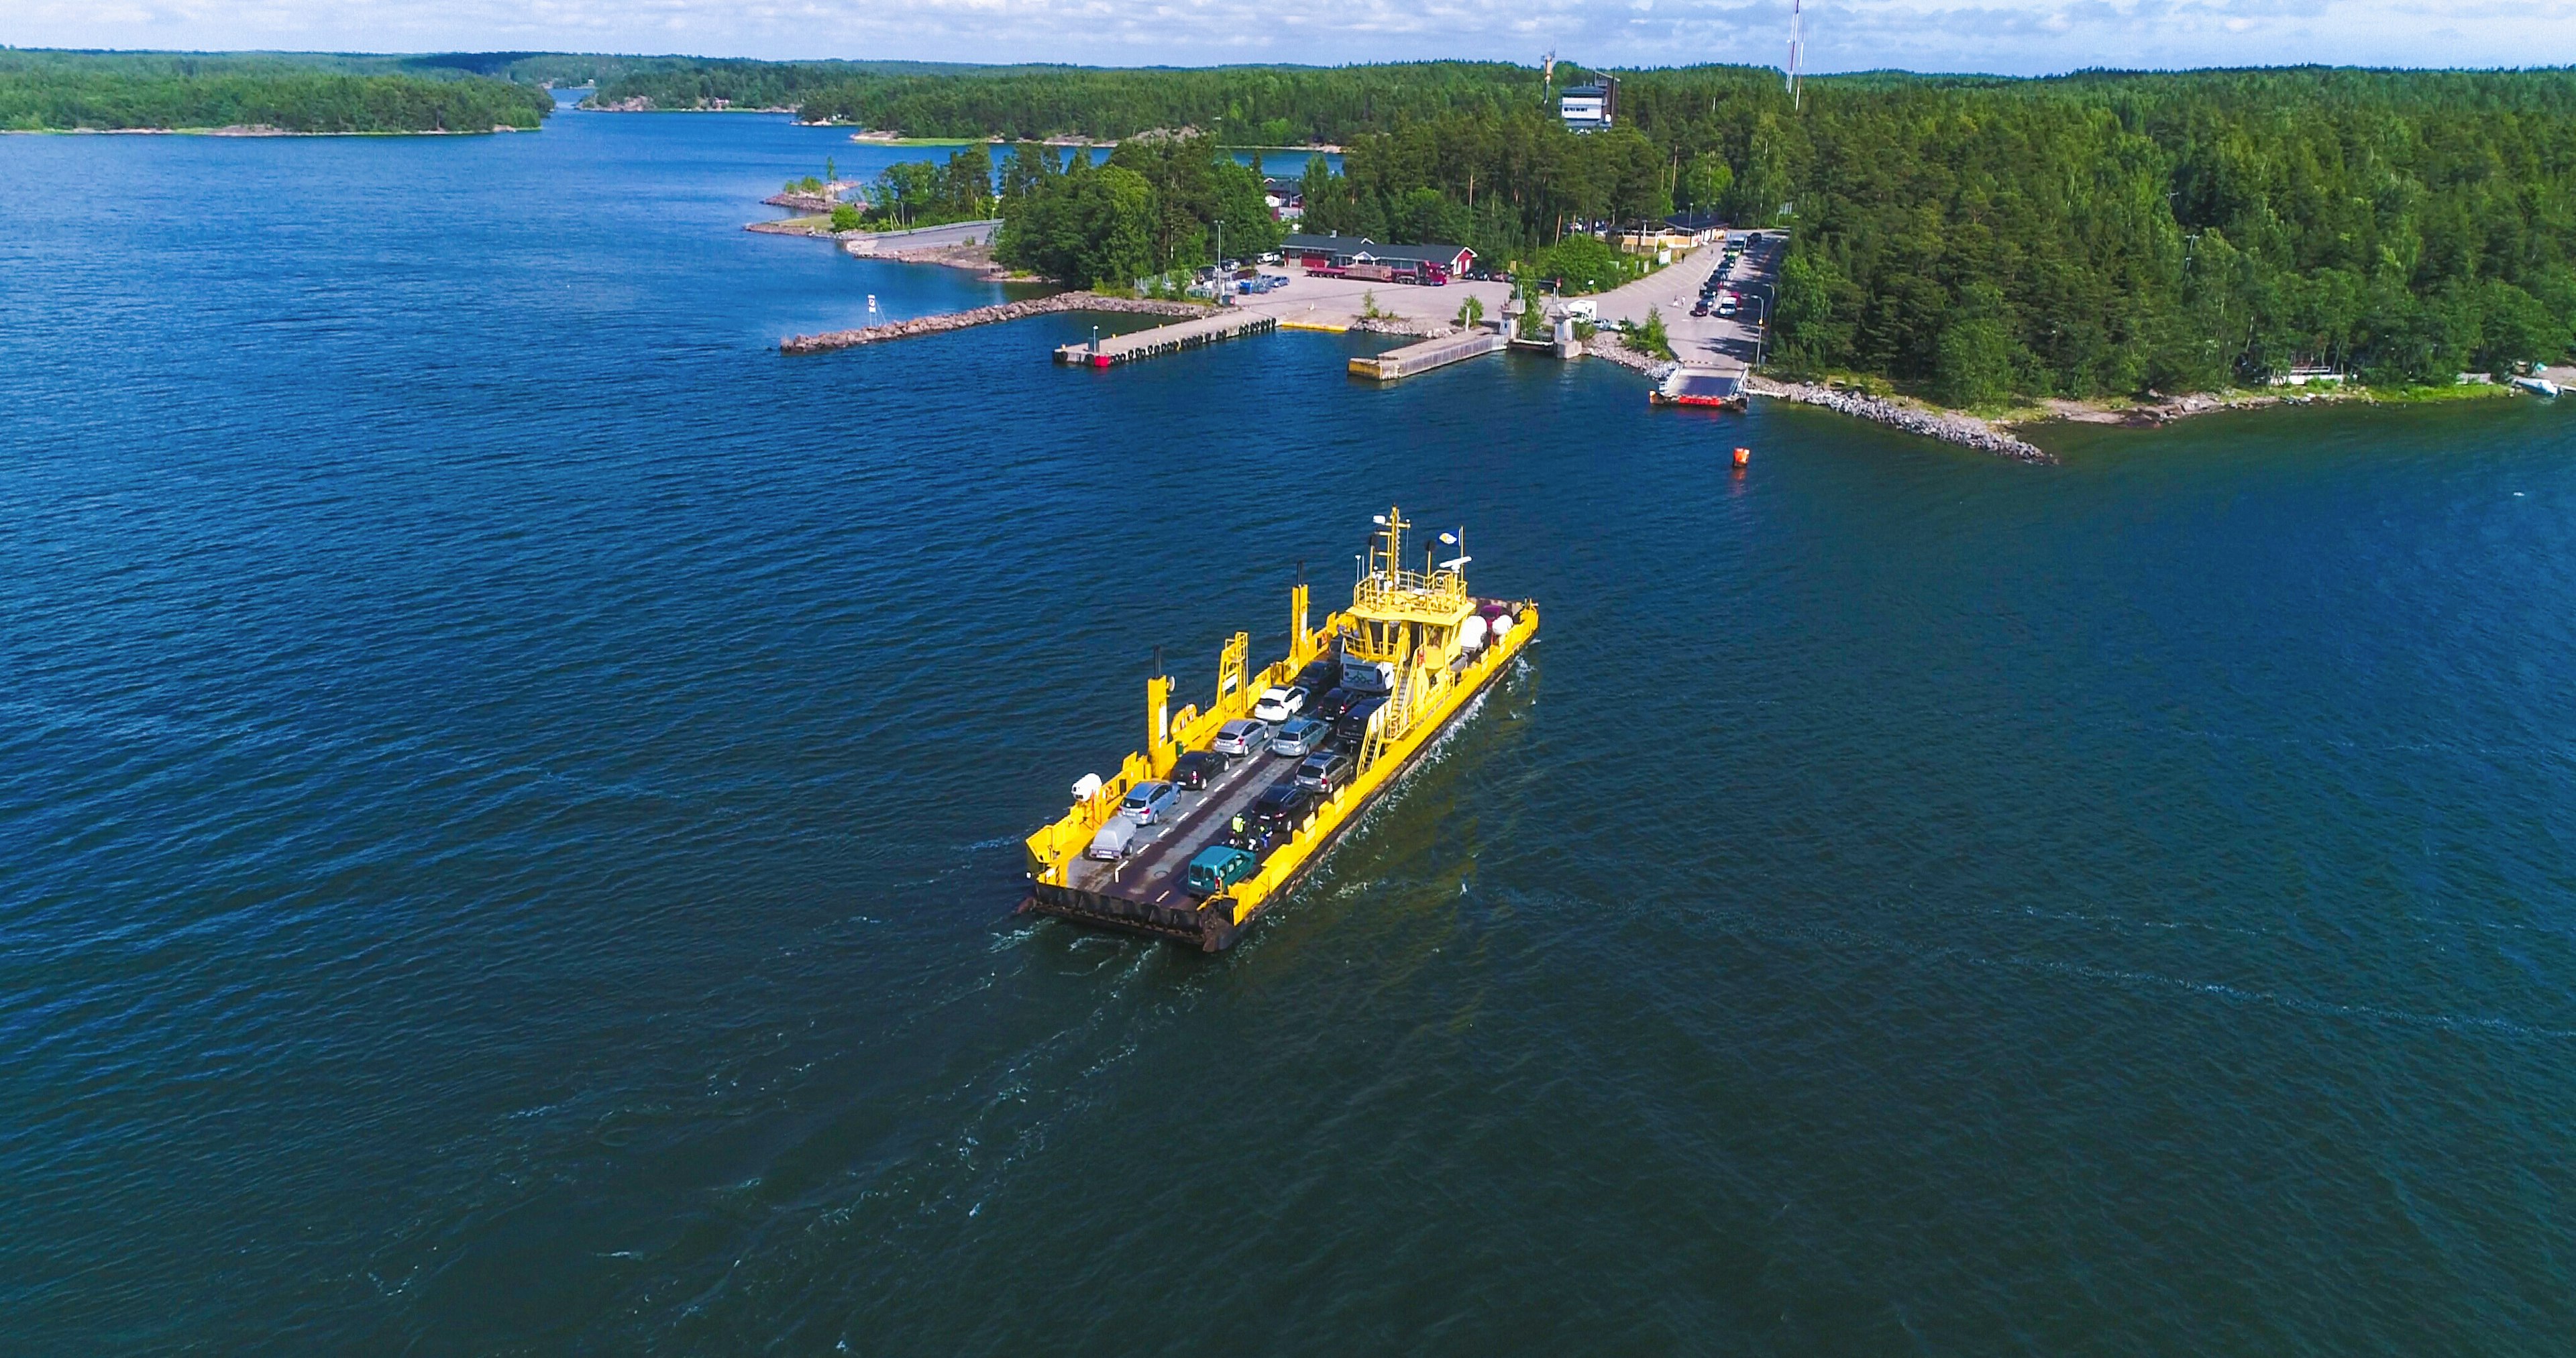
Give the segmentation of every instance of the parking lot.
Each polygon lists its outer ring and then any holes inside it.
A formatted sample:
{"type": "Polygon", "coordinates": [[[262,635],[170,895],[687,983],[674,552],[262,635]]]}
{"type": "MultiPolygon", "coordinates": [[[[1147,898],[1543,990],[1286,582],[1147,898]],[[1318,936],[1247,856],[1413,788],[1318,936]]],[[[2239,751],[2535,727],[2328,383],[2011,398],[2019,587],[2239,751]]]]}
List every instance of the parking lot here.
{"type": "Polygon", "coordinates": [[[1748,244],[1723,286],[1742,297],[1742,309],[1736,317],[1690,316],[1703,282],[1715,272],[1723,257],[1718,246],[1704,247],[1663,270],[1599,296],[1600,319],[1605,323],[1619,320],[1642,322],[1650,309],[1661,313],[1675,356],[1689,365],[1717,367],[1753,366],[1757,361],[1785,239],[1767,232],[1748,244]]]}

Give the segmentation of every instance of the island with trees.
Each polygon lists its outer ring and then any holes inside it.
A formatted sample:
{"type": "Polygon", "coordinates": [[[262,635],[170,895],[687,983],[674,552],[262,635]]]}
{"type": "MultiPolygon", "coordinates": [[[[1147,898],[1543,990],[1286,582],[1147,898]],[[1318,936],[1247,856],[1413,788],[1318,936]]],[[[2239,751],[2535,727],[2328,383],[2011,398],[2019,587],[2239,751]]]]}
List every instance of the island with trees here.
{"type": "Polygon", "coordinates": [[[553,97],[544,87],[429,58],[101,53],[0,50],[0,131],[245,131],[316,134],[462,133],[537,129],[553,109],[553,97]]]}

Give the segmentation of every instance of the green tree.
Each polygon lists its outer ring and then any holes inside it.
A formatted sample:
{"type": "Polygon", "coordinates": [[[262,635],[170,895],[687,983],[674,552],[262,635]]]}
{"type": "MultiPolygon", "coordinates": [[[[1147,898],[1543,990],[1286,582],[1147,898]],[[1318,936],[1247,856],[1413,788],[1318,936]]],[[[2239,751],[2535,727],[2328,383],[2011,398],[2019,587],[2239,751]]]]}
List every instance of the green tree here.
{"type": "Polygon", "coordinates": [[[1141,175],[1122,166],[1110,165],[1068,173],[1042,188],[1005,201],[1003,224],[995,244],[997,258],[1007,264],[1077,285],[1127,285],[1134,280],[1161,272],[1155,261],[1154,233],[1159,221],[1152,188],[1141,175]]]}
{"type": "Polygon", "coordinates": [[[993,195],[993,167],[988,148],[979,142],[953,153],[940,173],[937,188],[938,210],[943,219],[954,221],[982,219],[991,211],[993,195]]]}
{"type": "Polygon", "coordinates": [[[1671,360],[1676,357],[1670,345],[1667,327],[1657,308],[1650,307],[1647,317],[1627,334],[1625,342],[1629,348],[1656,358],[1671,360]]]}
{"type": "Polygon", "coordinates": [[[1990,316],[1959,317],[1941,330],[1934,366],[1935,393],[1944,403],[1957,407],[1989,406],[2009,393],[2013,379],[2012,343],[2001,321],[1990,316]]]}
{"type": "Polygon", "coordinates": [[[1734,183],[1734,173],[1721,154],[1713,150],[1702,152],[1693,158],[1680,176],[1680,189],[1683,200],[1691,207],[1703,210],[1715,210],[1725,203],[1734,183]]]}
{"type": "Polygon", "coordinates": [[[1592,236],[1570,236],[1544,253],[1539,266],[1541,278],[1560,280],[1567,293],[1588,293],[1614,286],[1624,277],[1626,267],[1618,255],[1606,242],[1592,236]]]}
{"type": "Polygon", "coordinates": [[[1394,205],[1390,227],[1393,243],[1427,243],[1450,244],[1465,242],[1472,230],[1471,214],[1466,208],[1435,188],[1423,187],[1406,192],[1394,205]]]}
{"type": "Polygon", "coordinates": [[[832,207],[829,218],[831,229],[836,232],[844,232],[858,229],[862,224],[862,216],[856,206],[847,202],[838,202],[832,207]]]}

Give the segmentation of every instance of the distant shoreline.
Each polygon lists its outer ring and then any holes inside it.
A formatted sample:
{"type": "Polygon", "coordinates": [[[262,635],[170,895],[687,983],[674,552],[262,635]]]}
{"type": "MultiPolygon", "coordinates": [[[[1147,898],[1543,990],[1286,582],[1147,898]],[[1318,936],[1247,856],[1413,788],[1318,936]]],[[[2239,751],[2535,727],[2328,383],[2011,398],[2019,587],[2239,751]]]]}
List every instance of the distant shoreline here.
{"type": "Polygon", "coordinates": [[[132,135],[159,136],[194,136],[236,138],[478,136],[539,131],[543,128],[523,128],[497,124],[488,129],[412,129],[328,131],[302,131],[255,125],[231,125],[219,127],[53,128],[22,128],[0,129],[0,135],[63,136],[132,135]]]}

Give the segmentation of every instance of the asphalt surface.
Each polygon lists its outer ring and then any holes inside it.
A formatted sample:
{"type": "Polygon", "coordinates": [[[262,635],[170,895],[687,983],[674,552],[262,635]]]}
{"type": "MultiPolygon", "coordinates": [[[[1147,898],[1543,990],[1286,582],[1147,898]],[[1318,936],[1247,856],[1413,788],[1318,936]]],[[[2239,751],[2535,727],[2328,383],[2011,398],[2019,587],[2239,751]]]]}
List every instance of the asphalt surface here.
{"type": "Polygon", "coordinates": [[[1770,309],[1786,238],[1773,234],[1748,244],[1724,285],[1742,298],[1738,317],[1691,317],[1702,283],[1716,270],[1724,254],[1718,246],[1705,247],[1669,267],[1596,297],[1603,323],[1616,320],[1643,321],[1650,309],[1661,312],[1673,351],[1681,361],[1696,366],[1751,368],[1756,364],[1762,342],[1762,324],[1770,309]]]}
{"type": "Polygon", "coordinates": [[[859,253],[885,252],[946,247],[987,242],[1000,225],[999,218],[898,231],[882,232],[847,238],[844,245],[859,253]]]}

